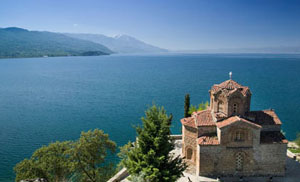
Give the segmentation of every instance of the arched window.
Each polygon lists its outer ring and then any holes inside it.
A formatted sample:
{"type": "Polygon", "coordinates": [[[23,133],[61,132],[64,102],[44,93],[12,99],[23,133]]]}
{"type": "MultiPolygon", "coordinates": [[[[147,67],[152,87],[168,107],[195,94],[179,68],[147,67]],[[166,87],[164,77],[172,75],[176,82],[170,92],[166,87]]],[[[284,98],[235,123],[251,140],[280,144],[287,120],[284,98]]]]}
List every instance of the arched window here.
{"type": "Polygon", "coordinates": [[[235,103],[233,105],[233,114],[237,114],[238,112],[238,105],[239,104],[235,103]]]}
{"type": "Polygon", "coordinates": [[[244,159],[243,153],[240,152],[236,154],[236,170],[238,171],[242,171],[243,167],[244,159]]]}
{"type": "Polygon", "coordinates": [[[224,105],[222,101],[219,101],[218,104],[218,112],[223,112],[223,105],[224,105]]]}
{"type": "Polygon", "coordinates": [[[193,151],[190,147],[189,149],[188,147],[186,157],[188,160],[191,160],[193,155],[193,151]]]}
{"type": "Polygon", "coordinates": [[[234,137],[234,141],[241,142],[239,141],[244,141],[245,139],[245,132],[241,130],[237,130],[236,132],[235,130],[234,137]]]}

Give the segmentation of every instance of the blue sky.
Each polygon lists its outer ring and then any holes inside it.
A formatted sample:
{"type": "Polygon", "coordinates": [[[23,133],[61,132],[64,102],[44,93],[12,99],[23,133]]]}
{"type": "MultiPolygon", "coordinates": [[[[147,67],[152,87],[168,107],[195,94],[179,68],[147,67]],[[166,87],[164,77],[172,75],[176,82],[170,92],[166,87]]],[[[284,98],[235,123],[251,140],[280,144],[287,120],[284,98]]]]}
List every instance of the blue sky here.
{"type": "Polygon", "coordinates": [[[236,48],[289,46],[300,46],[300,1],[292,0],[198,0],[84,0],[0,0],[0,27],[6,27],[15,26],[33,30],[42,30],[58,32],[91,33],[98,33],[112,36],[118,34],[127,34],[154,45],[173,50],[192,50],[203,49],[236,48]]]}

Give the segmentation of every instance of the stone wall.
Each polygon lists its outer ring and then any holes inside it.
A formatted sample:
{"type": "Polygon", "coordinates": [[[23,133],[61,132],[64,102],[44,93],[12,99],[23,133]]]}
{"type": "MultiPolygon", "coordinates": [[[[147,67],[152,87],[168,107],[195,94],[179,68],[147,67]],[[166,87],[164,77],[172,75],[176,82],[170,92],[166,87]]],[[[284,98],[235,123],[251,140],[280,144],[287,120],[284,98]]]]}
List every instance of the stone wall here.
{"type": "Polygon", "coordinates": [[[282,144],[279,143],[275,144],[261,144],[259,148],[259,152],[257,152],[259,157],[258,163],[260,170],[261,174],[264,175],[284,176],[285,172],[286,164],[286,158],[287,144],[282,144]]]}
{"type": "Polygon", "coordinates": [[[198,129],[186,126],[183,126],[183,139],[182,152],[182,156],[189,160],[191,163],[195,164],[196,160],[197,144],[197,139],[198,135],[197,130],[198,129]],[[186,154],[190,153],[189,154],[189,155],[186,154]],[[191,158],[189,157],[190,155],[191,157],[191,158]]]}
{"type": "Polygon", "coordinates": [[[218,165],[222,152],[224,149],[220,146],[202,146],[198,145],[198,159],[196,169],[196,175],[202,175],[204,176],[209,175],[213,175],[218,173],[216,166],[218,165]]]}
{"type": "Polygon", "coordinates": [[[218,112],[224,113],[226,116],[230,116],[234,114],[233,112],[234,104],[237,104],[237,113],[236,111],[235,115],[243,115],[250,110],[251,94],[247,94],[246,96],[243,96],[240,91],[237,90],[237,91],[233,93],[232,93],[228,98],[224,92],[220,92],[216,94],[212,94],[211,92],[210,99],[210,108],[213,112],[217,113],[218,112]]]}
{"type": "Polygon", "coordinates": [[[198,158],[196,171],[198,175],[221,176],[229,176],[233,175],[240,176],[283,176],[285,173],[286,155],[287,145],[278,143],[266,144],[260,144],[260,129],[252,126],[246,123],[241,122],[232,125],[229,127],[225,127],[221,129],[217,128],[217,131],[220,145],[204,145],[198,146],[198,158]],[[238,130],[245,131],[245,141],[235,141],[233,135],[238,130]]]}
{"type": "Polygon", "coordinates": [[[250,127],[249,124],[241,122],[233,126],[229,127],[225,127],[220,130],[218,127],[218,136],[220,144],[229,147],[251,147],[254,145],[259,145],[260,141],[260,129],[258,128],[250,127]],[[238,142],[234,141],[234,136],[236,131],[243,131],[244,135],[244,141],[238,142]]]}
{"type": "Polygon", "coordinates": [[[256,145],[252,147],[228,147],[220,145],[216,146],[198,146],[199,155],[199,159],[196,174],[206,176],[252,176],[282,176],[285,174],[286,154],[286,144],[268,144],[264,145],[256,145]],[[242,169],[238,170],[237,162],[238,155],[242,155],[242,169]]]}
{"type": "Polygon", "coordinates": [[[245,110],[247,106],[246,105],[246,101],[247,99],[245,97],[244,98],[240,92],[235,92],[234,94],[230,95],[229,99],[228,100],[228,116],[235,115],[244,115],[244,114],[246,110],[245,110]],[[237,104],[237,112],[235,113],[233,112],[234,104],[237,104]]]}

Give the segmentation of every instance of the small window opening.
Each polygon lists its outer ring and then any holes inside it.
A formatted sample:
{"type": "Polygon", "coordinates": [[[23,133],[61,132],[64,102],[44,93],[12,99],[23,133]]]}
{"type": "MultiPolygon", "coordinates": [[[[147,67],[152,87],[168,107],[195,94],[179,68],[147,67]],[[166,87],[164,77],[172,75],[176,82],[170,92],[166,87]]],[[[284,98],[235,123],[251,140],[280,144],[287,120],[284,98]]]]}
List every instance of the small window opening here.
{"type": "Polygon", "coordinates": [[[236,131],[235,134],[234,140],[237,141],[244,141],[245,139],[245,135],[243,131],[236,131]]]}
{"type": "Polygon", "coordinates": [[[187,151],[187,159],[190,160],[192,159],[193,151],[191,148],[188,148],[187,151]]]}
{"type": "Polygon", "coordinates": [[[237,152],[236,159],[236,170],[238,171],[242,171],[243,167],[244,157],[242,153],[240,151],[238,154],[237,152]]]}
{"type": "Polygon", "coordinates": [[[238,112],[238,104],[234,103],[233,106],[233,114],[237,114],[238,112]]]}
{"type": "Polygon", "coordinates": [[[218,104],[218,112],[223,112],[223,102],[221,100],[218,104]]]}

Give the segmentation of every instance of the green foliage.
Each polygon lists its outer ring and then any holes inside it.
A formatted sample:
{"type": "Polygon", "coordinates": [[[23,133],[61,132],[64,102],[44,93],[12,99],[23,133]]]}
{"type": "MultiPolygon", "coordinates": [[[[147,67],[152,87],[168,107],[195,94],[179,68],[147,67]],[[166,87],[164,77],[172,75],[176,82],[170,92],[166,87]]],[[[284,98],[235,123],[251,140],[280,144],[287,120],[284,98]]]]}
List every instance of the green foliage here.
{"type": "Polygon", "coordinates": [[[72,165],[71,169],[77,174],[81,174],[77,177],[81,180],[79,181],[105,182],[111,177],[114,172],[114,168],[112,163],[107,163],[105,160],[108,151],[114,154],[117,145],[113,141],[109,140],[108,135],[103,133],[103,131],[96,129],[94,131],[82,132],[79,141],[75,142],[73,147],[67,152],[70,156],[70,160],[72,161],[72,165]]]}
{"type": "Polygon", "coordinates": [[[202,103],[198,105],[198,109],[197,106],[191,105],[188,113],[189,113],[190,116],[193,112],[200,111],[208,109],[209,105],[209,103],[207,100],[204,104],[202,101],[202,103]]]}
{"type": "Polygon", "coordinates": [[[38,176],[45,178],[46,174],[43,173],[37,165],[38,164],[34,164],[34,162],[32,160],[28,159],[24,159],[23,161],[19,163],[14,167],[14,171],[16,172],[16,177],[15,181],[18,182],[23,179],[32,179],[37,177],[38,176]]]}
{"type": "Polygon", "coordinates": [[[117,154],[118,156],[121,160],[119,164],[117,166],[117,171],[121,170],[124,166],[125,167],[123,164],[125,159],[126,161],[127,159],[127,157],[130,150],[134,147],[134,143],[133,143],[129,141],[128,143],[121,147],[118,148],[120,148],[120,152],[117,154]]]}
{"type": "Polygon", "coordinates": [[[197,107],[193,105],[191,105],[188,113],[189,113],[190,116],[192,113],[197,111],[197,107]]]}
{"type": "Polygon", "coordinates": [[[300,148],[290,148],[287,150],[289,150],[293,153],[300,153],[300,148]]]}
{"type": "Polygon", "coordinates": [[[175,156],[169,152],[174,149],[174,145],[171,140],[170,135],[170,128],[172,117],[167,115],[165,110],[154,105],[145,112],[146,116],[142,118],[143,128],[140,127],[136,127],[138,137],[137,141],[134,146],[129,143],[122,148],[120,156],[122,157],[121,164],[126,167],[129,172],[132,176],[139,176],[142,174],[146,175],[144,180],[146,180],[153,182],[171,182],[175,181],[182,176],[182,172],[186,169],[186,164],[182,162],[181,156],[175,156]]]}
{"type": "Polygon", "coordinates": [[[184,117],[187,118],[185,117],[189,117],[192,115],[189,114],[190,104],[190,95],[188,94],[185,95],[184,110],[184,117]]]}
{"type": "Polygon", "coordinates": [[[113,53],[108,48],[100,44],[94,43],[89,41],[81,40],[69,37],[59,33],[43,32],[33,31],[29,31],[24,29],[16,28],[0,28],[0,58],[32,57],[55,56],[79,56],[100,55],[104,55],[113,53]]]}
{"type": "Polygon", "coordinates": [[[71,146],[71,142],[67,141],[68,142],[58,142],[52,143],[47,146],[43,146],[35,151],[30,159],[26,159],[16,165],[14,169],[16,173],[16,181],[19,181],[23,179],[41,178],[45,178],[49,181],[57,182],[62,181],[66,181],[67,177],[71,175],[70,164],[67,156],[64,151],[68,150],[71,146]]]}
{"type": "Polygon", "coordinates": [[[146,179],[145,180],[146,176],[144,172],[142,172],[138,175],[132,175],[130,179],[131,182],[148,182],[150,181],[146,179]]]}
{"type": "Polygon", "coordinates": [[[108,150],[112,153],[115,152],[116,144],[109,139],[107,134],[104,134],[102,130],[95,129],[94,131],[82,132],[79,140],[75,141],[58,142],[52,143],[47,146],[44,146],[34,152],[30,159],[26,159],[17,164],[14,169],[16,176],[16,181],[27,179],[44,178],[50,182],[77,181],[83,182],[88,181],[98,182],[107,181],[114,172],[113,165],[105,161],[108,150]]]}

